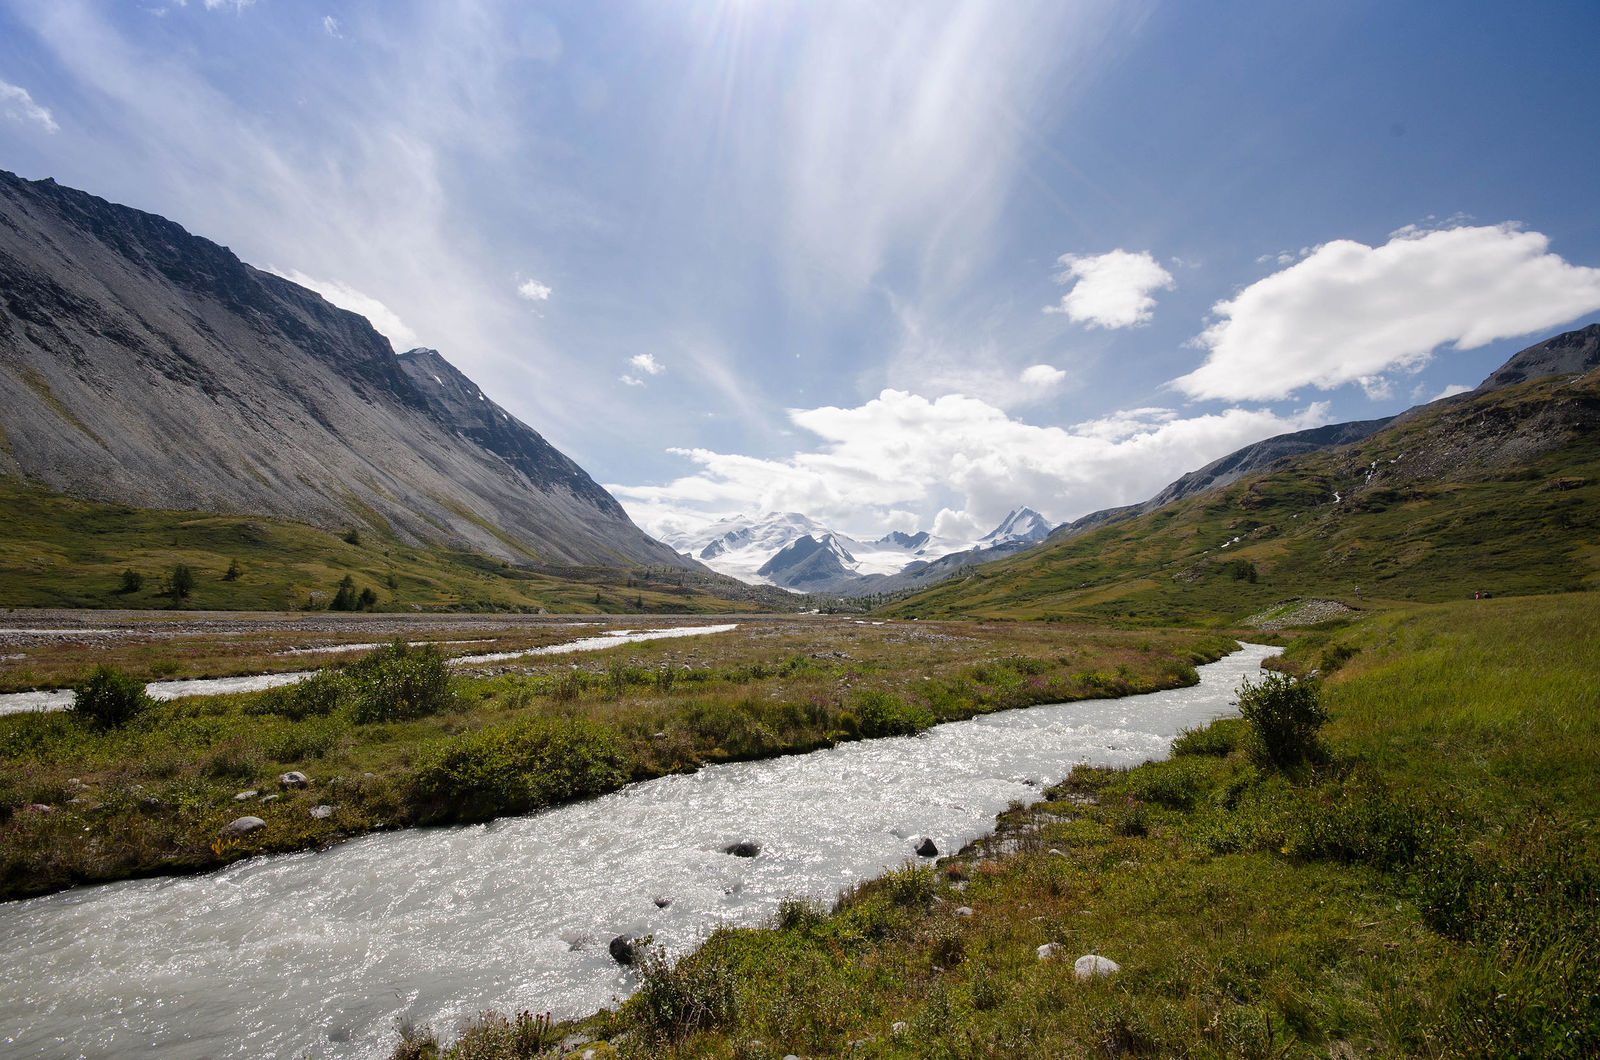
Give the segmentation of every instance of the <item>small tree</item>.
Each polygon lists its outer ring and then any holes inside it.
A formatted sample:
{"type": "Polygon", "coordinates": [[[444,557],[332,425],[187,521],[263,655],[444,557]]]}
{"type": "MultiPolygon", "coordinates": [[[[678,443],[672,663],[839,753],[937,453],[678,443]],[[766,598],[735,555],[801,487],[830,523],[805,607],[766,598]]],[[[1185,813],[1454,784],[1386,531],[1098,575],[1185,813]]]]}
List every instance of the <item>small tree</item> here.
{"type": "Polygon", "coordinates": [[[230,564],[222,579],[229,582],[237,581],[242,576],[242,571],[236,560],[230,560],[230,564]]]}
{"type": "Polygon", "coordinates": [[[358,610],[369,611],[375,607],[378,601],[378,598],[374,590],[369,587],[362,589],[357,599],[356,606],[358,610]]]}
{"type": "Polygon", "coordinates": [[[343,540],[347,543],[353,546],[360,546],[362,541],[358,528],[350,528],[343,536],[343,540]]]}
{"type": "Polygon", "coordinates": [[[143,575],[127,567],[121,574],[119,593],[124,594],[130,594],[141,590],[144,582],[143,575]]]}
{"type": "Polygon", "coordinates": [[[358,598],[354,585],[353,577],[347,573],[341,580],[332,601],[329,606],[331,610],[344,611],[352,611],[357,608],[358,598]]]}
{"type": "Polygon", "coordinates": [[[1238,703],[1241,716],[1250,724],[1255,735],[1257,756],[1269,763],[1282,768],[1294,766],[1320,752],[1318,730],[1329,716],[1320,701],[1320,685],[1312,680],[1298,680],[1282,673],[1270,673],[1258,683],[1253,684],[1246,678],[1241,687],[1238,703]]]}
{"type": "Polygon", "coordinates": [[[168,578],[168,592],[176,602],[186,599],[192,592],[195,587],[196,581],[193,570],[187,564],[177,564],[170,572],[168,578]]]}
{"type": "Polygon", "coordinates": [[[153,704],[142,683],[131,676],[105,666],[97,666],[86,679],[75,686],[75,698],[71,709],[74,714],[104,728],[114,728],[125,724],[153,704]]]}

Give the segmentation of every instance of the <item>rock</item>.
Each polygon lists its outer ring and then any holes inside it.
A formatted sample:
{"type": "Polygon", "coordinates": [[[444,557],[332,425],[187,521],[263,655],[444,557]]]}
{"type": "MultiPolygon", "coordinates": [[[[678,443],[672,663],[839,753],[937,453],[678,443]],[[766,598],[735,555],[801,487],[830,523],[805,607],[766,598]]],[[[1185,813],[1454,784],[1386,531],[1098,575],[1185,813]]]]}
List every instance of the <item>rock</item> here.
{"type": "Polygon", "coordinates": [[[745,858],[754,858],[761,852],[761,844],[750,840],[741,840],[724,848],[724,852],[733,856],[745,858]]]}
{"type": "Polygon", "coordinates": [[[330,805],[322,804],[311,807],[309,812],[311,817],[320,820],[329,818],[333,814],[334,807],[330,805]]]}
{"type": "Polygon", "coordinates": [[[1074,963],[1074,974],[1076,979],[1080,981],[1086,981],[1099,977],[1107,977],[1121,970],[1121,966],[1113,960],[1094,954],[1090,954],[1079,957],[1074,963]]]}
{"type": "Polygon", "coordinates": [[[142,813],[149,814],[153,814],[159,812],[164,808],[162,802],[158,799],[151,797],[145,797],[138,800],[138,808],[142,813]]]}
{"type": "Polygon", "coordinates": [[[280,775],[278,781],[281,788],[303,788],[309,785],[309,779],[304,773],[297,771],[289,771],[280,775]]]}
{"type": "Polygon", "coordinates": [[[940,854],[938,848],[931,838],[923,837],[915,849],[915,853],[920,857],[936,857],[940,854]]]}
{"type": "Polygon", "coordinates": [[[653,898],[653,902],[657,908],[662,909],[669,907],[672,903],[672,898],[664,896],[657,896],[653,898]]]}
{"type": "Polygon", "coordinates": [[[29,809],[35,812],[42,813],[49,813],[53,812],[53,806],[46,804],[39,804],[30,804],[29,809]]]}
{"type": "Polygon", "coordinates": [[[280,798],[280,794],[274,793],[265,796],[260,800],[264,803],[268,803],[276,801],[280,798]]]}
{"type": "Polygon", "coordinates": [[[1047,856],[1064,858],[1068,856],[1066,853],[1056,848],[1050,848],[1047,852],[1047,856]]]}
{"type": "Polygon", "coordinates": [[[608,947],[609,953],[618,964],[625,966],[630,966],[634,964],[639,956],[635,942],[632,938],[620,934],[611,940],[608,947]]]}
{"type": "Polygon", "coordinates": [[[1057,959],[1064,950],[1064,947],[1059,943],[1051,942],[1042,945],[1037,948],[1037,958],[1041,961],[1048,961],[1057,959]]]}
{"type": "Polygon", "coordinates": [[[954,910],[954,915],[964,917],[970,917],[974,915],[973,909],[969,906],[962,906],[954,910]]]}
{"type": "Polygon", "coordinates": [[[243,836],[265,827],[266,823],[263,819],[253,816],[243,816],[232,821],[221,829],[221,834],[225,837],[231,838],[243,836]]]}
{"type": "Polygon", "coordinates": [[[247,801],[256,798],[259,793],[257,789],[250,789],[236,793],[233,797],[235,801],[247,801]]]}

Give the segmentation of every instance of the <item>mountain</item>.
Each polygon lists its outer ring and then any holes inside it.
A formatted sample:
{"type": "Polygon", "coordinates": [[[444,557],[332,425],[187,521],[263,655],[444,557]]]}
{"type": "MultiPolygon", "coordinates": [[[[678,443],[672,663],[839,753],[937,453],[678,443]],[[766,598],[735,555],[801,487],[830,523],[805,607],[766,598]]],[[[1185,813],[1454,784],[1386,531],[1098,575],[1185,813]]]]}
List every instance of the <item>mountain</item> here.
{"type": "Polygon", "coordinates": [[[411,544],[465,550],[520,563],[695,566],[635,527],[617,502],[570,459],[490,399],[434,350],[414,350],[398,356],[364,317],[336,308],[309,290],[241,262],[232,252],[169,221],[46,181],[0,174],[0,472],[79,499],[154,509],[261,514],[332,528],[362,528],[411,544]]]}
{"type": "Polygon", "coordinates": [[[978,541],[979,548],[1019,542],[1032,542],[1042,540],[1049,535],[1053,527],[1044,517],[1030,508],[1024,507],[1013,511],[992,531],[978,541]]]}
{"type": "Polygon", "coordinates": [[[827,590],[840,579],[854,577],[855,560],[836,535],[829,533],[816,537],[805,535],[786,546],[767,561],[756,573],[772,583],[801,591],[827,590]]]}
{"type": "Polygon", "coordinates": [[[1080,520],[1023,554],[973,569],[895,604],[892,613],[933,617],[952,615],[1031,617],[1090,615],[1128,621],[1240,621],[1301,597],[1330,597],[1353,607],[1374,599],[1434,601],[1467,598],[1479,590],[1512,595],[1600,587],[1600,525],[1592,515],[1600,504],[1600,373],[1594,349],[1600,330],[1592,326],[1554,338],[1515,355],[1474,393],[1442,399],[1383,422],[1341,425],[1259,443],[1254,456],[1231,454],[1218,474],[1186,476],[1147,503],[1080,520]]]}

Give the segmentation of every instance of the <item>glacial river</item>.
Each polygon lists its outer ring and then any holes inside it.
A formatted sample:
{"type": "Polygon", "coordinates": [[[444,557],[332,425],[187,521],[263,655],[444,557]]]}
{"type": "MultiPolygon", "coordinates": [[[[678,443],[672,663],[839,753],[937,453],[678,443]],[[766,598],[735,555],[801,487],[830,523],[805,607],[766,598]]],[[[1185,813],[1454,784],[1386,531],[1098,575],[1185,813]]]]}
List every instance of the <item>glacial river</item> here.
{"type": "Polygon", "coordinates": [[[490,824],[370,835],[326,851],[252,859],[204,876],[120,882],[0,906],[0,1052],[9,1057],[384,1057],[394,1047],[398,1018],[430,1023],[445,1035],[481,1009],[553,1011],[559,1019],[587,1013],[631,992],[634,978],[611,961],[606,944],[615,935],[649,933],[675,953],[691,947],[721,923],[759,923],[788,895],[831,899],[840,888],[906,861],[918,836],[930,836],[945,853],[988,831],[1011,799],[1029,800],[1080,761],[1127,766],[1164,755],[1175,732],[1228,713],[1238,682],[1278,649],[1251,645],[1202,670],[1199,685],[1147,695],[1028,708],[942,725],[918,736],[871,740],[769,761],[725,765],[640,783],[599,798],[490,824]],[[745,838],[762,844],[757,858],[733,858],[722,849],[745,838]]]}

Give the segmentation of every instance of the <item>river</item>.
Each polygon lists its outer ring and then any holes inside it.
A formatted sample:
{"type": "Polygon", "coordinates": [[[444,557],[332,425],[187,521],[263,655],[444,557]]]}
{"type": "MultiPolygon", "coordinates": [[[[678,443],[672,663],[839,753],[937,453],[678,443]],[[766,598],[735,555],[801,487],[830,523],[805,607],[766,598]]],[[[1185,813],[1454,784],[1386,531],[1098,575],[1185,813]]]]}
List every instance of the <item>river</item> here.
{"type": "Polygon", "coordinates": [[[634,979],[607,955],[612,936],[649,932],[674,953],[691,947],[721,923],[759,923],[787,896],[833,897],[839,889],[911,858],[915,837],[930,836],[945,853],[992,829],[994,815],[1082,762],[1124,766],[1163,756],[1177,731],[1228,713],[1238,682],[1278,648],[1251,646],[1201,670],[1199,685],[1152,694],[1012,710],[936,727],[918,736],[871,740],[774,760],[723,765],[635,784],[607,796],[488,824],[369,835],[326,851],[252,859],[206,875],[121,882],[0,905],[0,1043],[8,1057],[111,1057],[143,1052],[169,1058],[387,1056],[400,1018],[430,1023],[445,1035],[481,1009],[553,1011],[558,1019],[588,1013],[631,991],[634,979]],[[745,838],[762,844],[759,857],[734,858],[723,847],[745,838]]]}

